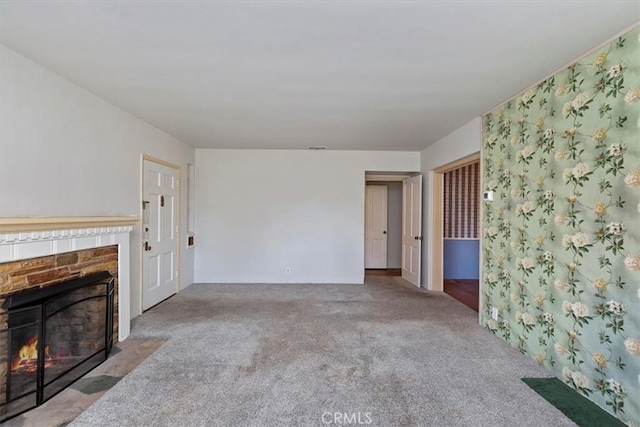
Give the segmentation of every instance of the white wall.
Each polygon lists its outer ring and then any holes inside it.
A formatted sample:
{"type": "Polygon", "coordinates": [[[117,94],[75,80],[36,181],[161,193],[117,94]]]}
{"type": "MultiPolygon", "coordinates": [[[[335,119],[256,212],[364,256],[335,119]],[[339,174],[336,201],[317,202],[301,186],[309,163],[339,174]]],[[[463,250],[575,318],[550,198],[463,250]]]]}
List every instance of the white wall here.
{"type": "MultiPolygon", "coordinates": [[[[194,162],[194,148],[145,123],[7,48],[0,45],[1,89],[0,108],[0,217],[59,216],[139,216],[141,195],[141,153],[146,154],[182,166],[182,182],[186,182],[187,162],[194,162]]],[[[140,292],[141,238],[140,227],[135,227],[131,239],[131,305],[132,317],[140,314],[140,292]]],[[[181,286],[185,287],[193,282],[193,250],[183,250],[181,258],[181,286]]],[[[181,230],[186,230],[186,197],[181,197],[181,230]]],[[[180,242],[184,248],[185,237],[180,242]]]]}
{"type": "Polygon", "coordinates": [[[431,273],[433,266],[432,252],[433,248],[432,236],[433,232],[433,201],[430,197],[433,193],[433,170],[457,160],[480,151],[481,147],[481,118],[476,118],[430,146],[421,152],[421,171],[424,177],[423,186],[423,221],[422,276],[421,286],[430,289],[434,289],[431,279],[431,273]]]}
{"type": "Polygon", "coordinates": [[[365,171],[418,171],[420,167],[420,152],[241,150],[218,150],[196,149],[196,235],[195,282],[264,283],[362,283],[364,276],[364,205],[365,171]],[[285,275],[285,267],[291,267],[291,275],[285,275]]]}

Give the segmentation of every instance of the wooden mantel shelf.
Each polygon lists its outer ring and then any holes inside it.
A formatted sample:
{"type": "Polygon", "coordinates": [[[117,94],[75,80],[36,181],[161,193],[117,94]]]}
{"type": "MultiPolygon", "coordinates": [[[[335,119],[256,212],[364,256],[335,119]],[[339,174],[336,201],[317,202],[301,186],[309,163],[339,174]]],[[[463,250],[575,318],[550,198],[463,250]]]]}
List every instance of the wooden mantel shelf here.
{"type": "Polygon", "coordinates": [[[35,217],[13,218],[0,218],[0,233],[15,233],[35,231],[73,229],[95,228],[100,227],[112,227],[131,226],[135,224],[139,221],[139,217],[133,216],[98,216],[94,217],[35,217]]]}

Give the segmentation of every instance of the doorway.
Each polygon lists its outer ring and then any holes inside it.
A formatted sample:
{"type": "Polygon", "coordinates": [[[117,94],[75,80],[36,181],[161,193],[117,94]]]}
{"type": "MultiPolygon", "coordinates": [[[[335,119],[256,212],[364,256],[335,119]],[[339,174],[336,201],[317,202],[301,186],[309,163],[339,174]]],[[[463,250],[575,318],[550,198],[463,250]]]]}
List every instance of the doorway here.
{"type": "Polygon", "coordinates": [[[178,216],[179,208],[179,184],[180,168],[175,165],[145,156],[143,156],[142,203],[142,236],[143,240],[142,251],[142,310],[146,310],[175,294],[178,288],[179,242],[178,216]]]}
{"type": "Polygon", "coordinates": [[[434,266],[438,265],[442,275],[442,290],[477,312],[479,308],[479,247],[480,205],[481,195],[479,186],[480,178],[480,165],[478,156],[474,156],[444,167],[436,171],[436,185],[439,190],[435,195],[437,202],[435,219],[439,226],[434,228],[437,232],[433,238],[439,241],[434,243],[434,266]]]}
{"type": "Polygon", "coordinates": [[[365,189],[365,276],[400,276],[420,288],[421,215],[422,176],[414,173],[394,173],[390,174],[378,173],[367,173],[365,189]]]}
{"type": "Polygon", "coordinates": [[[366,183],[365,194],[365,269],[367,275],[390,276],[400,276],[402,264],[402,183],[398,181],[371,181],[366,183]]]}

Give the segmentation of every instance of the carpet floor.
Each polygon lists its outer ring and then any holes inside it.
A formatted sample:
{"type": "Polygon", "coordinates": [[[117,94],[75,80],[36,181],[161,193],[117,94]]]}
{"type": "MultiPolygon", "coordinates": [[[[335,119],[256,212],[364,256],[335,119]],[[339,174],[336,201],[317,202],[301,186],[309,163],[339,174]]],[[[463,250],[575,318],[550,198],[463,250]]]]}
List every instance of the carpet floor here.
{"type": "Polygon", "coordinates": [[[520,380],[524,377],[550,377],[549,372],[477,325],[477,313],[447,295],[416,289],[398,277],[367,277],[365,285],[225,285],[195,284],[135,319],[132,330],[133,337],[164,337],[168,341],[75,420],[70,426],[311,426],[360,424],[387,426],[574,426],[573,422],[520,380]]]}

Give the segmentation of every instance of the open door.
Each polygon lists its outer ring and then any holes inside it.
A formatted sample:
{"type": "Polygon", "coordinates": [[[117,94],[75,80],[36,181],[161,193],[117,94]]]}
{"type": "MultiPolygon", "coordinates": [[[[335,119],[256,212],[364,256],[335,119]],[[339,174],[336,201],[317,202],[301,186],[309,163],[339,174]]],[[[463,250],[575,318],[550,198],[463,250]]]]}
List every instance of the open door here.
{"type": "Polygon", "coordinates": [[[420,288],[421,264],[422,232],[422,175],[417,175],[403,180],[403,218],[402,253],[402,278],[420,288]]]}

